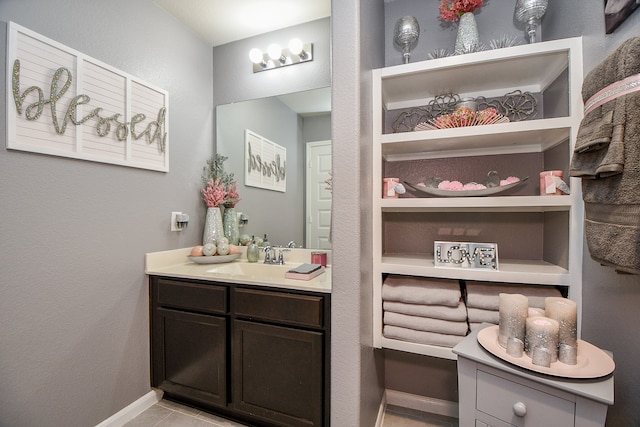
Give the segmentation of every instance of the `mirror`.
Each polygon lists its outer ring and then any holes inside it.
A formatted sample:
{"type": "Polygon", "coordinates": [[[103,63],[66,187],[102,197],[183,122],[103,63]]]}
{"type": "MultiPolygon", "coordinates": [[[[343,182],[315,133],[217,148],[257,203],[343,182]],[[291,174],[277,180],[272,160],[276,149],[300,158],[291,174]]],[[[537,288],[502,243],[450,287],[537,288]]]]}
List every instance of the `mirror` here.
{"type": "MultiPolygon", "coordinates": [[[[234,173],[241,199],[235,209],[248,217],[248,223],[240,227],[240,233],[260,237],[266,233],[271,244],[284,246],[292,240],[299,247],[325,249],[330,249],[331,193],[325,181],[331,177],[331,88],[313,90],[216,106],[216,130],[217,152],[226,157],[225,170],[234,173]],[[286,149],[286,160],[279,162],[285,169],[286,188],[284,192],[247,185],[245,174],[249,167],[245,140],[246,130],[286,149]]],[[[256,158],[253,152],[254,164],[256,158]]]]}

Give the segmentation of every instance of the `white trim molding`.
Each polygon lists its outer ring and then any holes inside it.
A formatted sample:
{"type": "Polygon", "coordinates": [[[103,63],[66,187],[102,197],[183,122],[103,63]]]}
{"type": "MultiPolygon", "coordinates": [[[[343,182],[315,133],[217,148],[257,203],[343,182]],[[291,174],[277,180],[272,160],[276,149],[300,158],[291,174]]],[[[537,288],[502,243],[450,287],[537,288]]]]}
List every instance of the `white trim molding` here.
{"type": "Polygon", "coordinates": [[[132,420],[146,410],[161,400],[163,395],[162,391],[157,389],[153,389],[115,414],[98,424],[96,427],[119,427],[132,420]]]}
{"type": "Polygon", "coordinates": [[[392,405],[416,410],[429,413],[441,415],[454,418],[458,418],[458,403],[450,401],[412,394],[399,391],[386,389],[383,401],[385,407],[388,405],[392,405]]]}

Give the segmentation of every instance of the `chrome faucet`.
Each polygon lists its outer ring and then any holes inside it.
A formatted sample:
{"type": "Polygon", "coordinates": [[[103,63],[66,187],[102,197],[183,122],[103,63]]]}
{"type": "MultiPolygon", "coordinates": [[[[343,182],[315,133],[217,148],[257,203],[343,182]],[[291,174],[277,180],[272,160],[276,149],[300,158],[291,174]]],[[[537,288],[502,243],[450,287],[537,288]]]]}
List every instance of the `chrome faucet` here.
{"type": "Polygon", "coordinates": [[[265,252],[264,263],[267,264],[276,264],[277,262],[275,250],[276,249],[271,246],[266,246],[261,249],[265,252]]]}
{"type": "Polygon", "coordinates": [[[296,242],[292,240],[292,241],[289,242],[286,247],[289,248],[296,248],[297,246],[296,242]]]}
{"type": "Polygon", "coordinates": [[[265,264],[280,265],[284,265],[284,256],[283,252],[289,251],[292,249],[284,248],[280,248],[276,257],[276,248],[271,246],[266,246],[262,249],[265,253],[264,262],[265,264]]]}
{"type": "Polygon", "coordinates": [[[284,256],[283,252],[290,251],[292,250],[289,248],[280,248],[278,256],[278,264],[283,265],[284,263],[284,256]]]}

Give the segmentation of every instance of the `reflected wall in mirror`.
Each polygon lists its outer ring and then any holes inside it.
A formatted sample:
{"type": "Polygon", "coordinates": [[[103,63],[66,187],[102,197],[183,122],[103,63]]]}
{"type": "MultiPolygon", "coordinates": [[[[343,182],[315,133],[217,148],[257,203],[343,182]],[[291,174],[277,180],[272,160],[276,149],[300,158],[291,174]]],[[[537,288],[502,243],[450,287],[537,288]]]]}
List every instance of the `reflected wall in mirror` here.
{"type": "Polygon", "coordinates": [[[313,90],[216,106],[217,153],[227,157],[224,170],[234,173],[241,198],[235,209],[248,217],[248,223],[240,228],[240,233],[262,237],[266,234],[271,244],[284,246],[292,240],[299,247],[330,249],[331,193],[325,181],[330,178],[331,164],[331,88],[313,90]],[[246,164],[245,149],[245,133],[247,129],[286,148],[286,193],[247,186],[244,182],[246,164]]]}

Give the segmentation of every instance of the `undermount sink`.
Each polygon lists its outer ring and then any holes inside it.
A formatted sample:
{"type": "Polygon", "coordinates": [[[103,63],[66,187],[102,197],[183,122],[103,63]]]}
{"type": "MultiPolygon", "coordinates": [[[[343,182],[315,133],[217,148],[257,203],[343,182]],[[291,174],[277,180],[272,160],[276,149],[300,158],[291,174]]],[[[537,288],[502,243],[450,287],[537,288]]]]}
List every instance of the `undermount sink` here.
{"type": "Polygon", "coordinates": [[[236,262],[229,262],[231,263],[217,265],[207,271],[208,273],[246,276],[260,278],[284,278],[285,273],[289,270],[298,266],[299,264],[294,263],[281,265],[275,265],[260,263],[236,262]]]}

